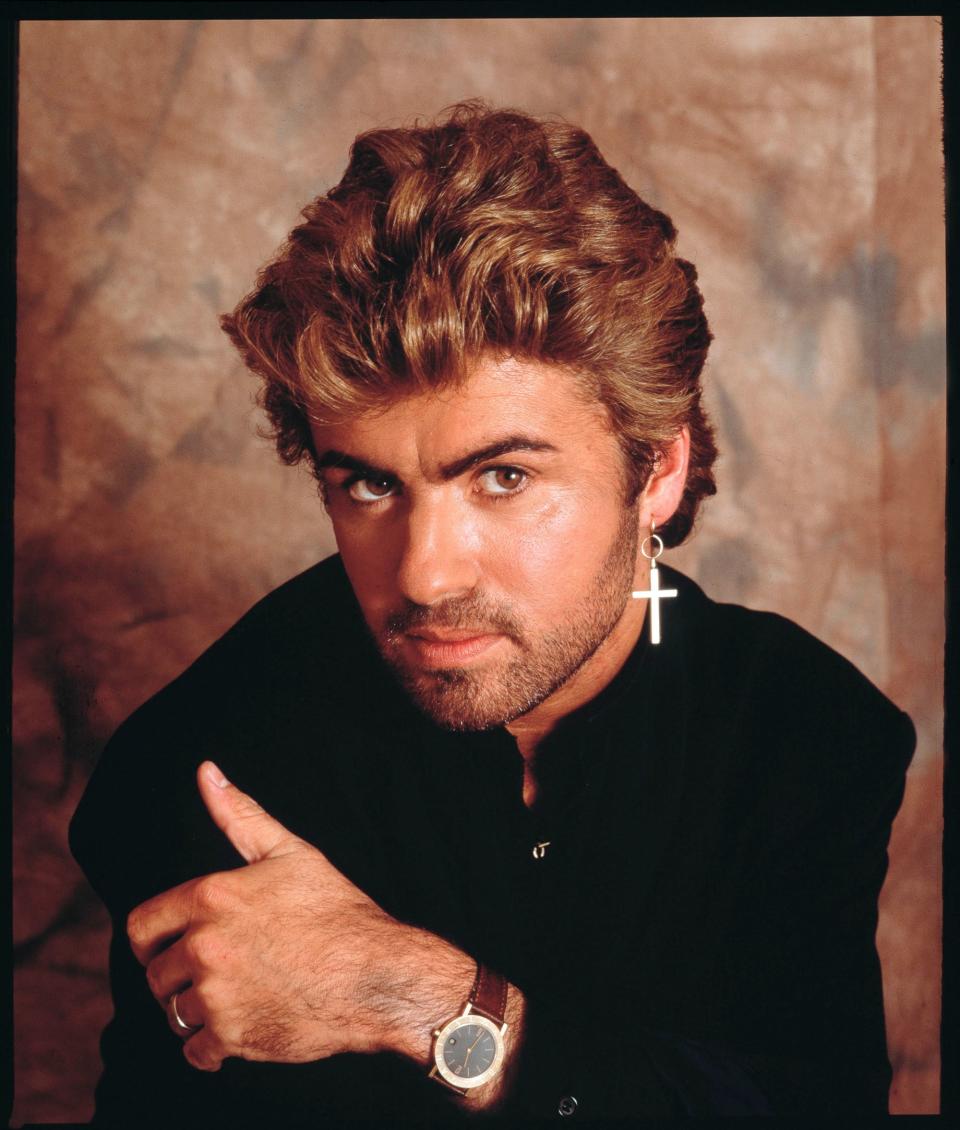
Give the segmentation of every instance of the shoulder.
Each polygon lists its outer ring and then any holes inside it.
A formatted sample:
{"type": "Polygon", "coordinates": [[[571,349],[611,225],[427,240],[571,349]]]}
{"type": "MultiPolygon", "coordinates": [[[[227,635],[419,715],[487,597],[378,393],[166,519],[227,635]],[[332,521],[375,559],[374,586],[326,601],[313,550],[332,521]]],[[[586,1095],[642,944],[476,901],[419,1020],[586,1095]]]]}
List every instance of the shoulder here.
{"type": "Polygon", "coordinates": [[[695,582],[671,569],[671,583],[675,580],[686,607],[683,612],[684,646],[692,664],[720,679],[747,681],[779,699],[784,704],[812,709],[818,700],[876,713],[885,720],[902,713],[854,664],[803,627],[780,614],[712,600],[695,582]]]}
{"type": "Polygon", "coordinates": [[[912,755],[916,736],[910,719],[849,660],[801,626],[779,614],[711,600],[693,581],[673,572],[688,607],[683,616],[685,663],[698,689],[724,713],[740,712],[738,733],[751,735],[751,744],[767,762],[780,763],[786,776],[817,778],[820,785],[870,777],[901,779],[912,755]]]}
{"type": "Polygon", "coordinates": [[[239,653],[263,667],[310,649],[318,662],[337,665],[337,648],[354,650],[362,641],[362,625],[359,611],[339,556],[335,555],[316,564],[277,587],[255,604],[184,673],[186,677],[214,667],[219,663],[234,661],[239,653]],[[272,649],[269,655],[262,650],[268,646],[272,649]]]}
{"type": "MultiPolygon", "coordinates": [[[[238,861],[206,818],[195,784],[196,767],[206,758],[217,760],[229,777],[282,819],[297,820],[296,799],[309,795],[310,811],[323,812],[329,795],[332,809],[337,773],[363,773],[363,759],[373,742],[352,736],[364,717],[363,696],[370,694],[371,680],[385,678],[338,557],[315,565],[262,598],[175,680],[147,701],[120,726],[103,751],[72,822],[69,836],[73,853],[108,905],[131,903],[162,889],[198,873],[233,866],[238,861]],[[151,860],[130,860],[133,844],[151,860]],[[336,758],[342,749],[358,750],[352,758],[336,758]]],[[[331,828],[337,828],[336,811],[331,813],[331,828]]]]}
{"type": "Polygon", "coordinates": [[[284,687],[289,694],[306,685],[317,698],[336,694],[329,677],[363,655],[366,644],[361,619],[339,558],[334,555],[280,585],[251,607],[232,627],[206,649],[185,671],[140,707],[120,728],[151,726],[173,716],[213,714],[216,704],[227,703],[235,713],[261,706],[264,698],[284,687]]]}

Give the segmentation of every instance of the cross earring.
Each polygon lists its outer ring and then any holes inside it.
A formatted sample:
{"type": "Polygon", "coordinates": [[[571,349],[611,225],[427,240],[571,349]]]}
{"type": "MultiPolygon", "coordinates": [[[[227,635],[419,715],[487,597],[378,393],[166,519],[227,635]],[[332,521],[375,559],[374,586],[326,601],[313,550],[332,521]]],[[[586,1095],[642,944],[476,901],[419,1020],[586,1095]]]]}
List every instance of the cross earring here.
{"type": "Polygon", "coordinates": [[[677,597],[678,589],[661,589],[659,585],[659,574],[657,568],[657,560],[664,550],[662,539],[655,532],[655,520],[651,517],[649,535],[643,539],[640,548],[642,555],[650,561],[650,586],[648,590],[635,591],[630,594],[634,598],[648,598],[650,602],[650,643],[659,644],[661,640],[660,623],[660,599],[677,597]]]}

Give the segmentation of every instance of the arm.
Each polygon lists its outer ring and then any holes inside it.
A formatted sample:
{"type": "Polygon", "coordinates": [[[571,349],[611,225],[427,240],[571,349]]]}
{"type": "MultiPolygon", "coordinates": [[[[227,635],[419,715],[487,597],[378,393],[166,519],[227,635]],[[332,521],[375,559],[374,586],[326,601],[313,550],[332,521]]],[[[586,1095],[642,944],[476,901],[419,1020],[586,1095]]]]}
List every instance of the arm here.
{"type": "MultiPolygon", "coordinates": [[[[828,804],[809,804],[814,824],[789,819],[758,842],[755,866],[744,875],[734,928],[717,959],[718,985],[710,990],[725,1012],[714,1032],[658,1023],[655,1013],[621,1023],[624,1006],[637,999],[616,961],[609,964],[601,1006],[593,1013],[564,999],[563,987],[527,985],[511,990],[509,1061],[502,1093],[475,1094],[461,1104],[475,1110],[504,1101],[505,1112],[554,1117],[563,1098],[574,1096],[584,1114],[618,1115],[844,1109],[859,1111],[883,1109],[888,1078],[883,1041],[879,980],[873,936],[877,892],[884,876],[886,838],[902,792],[906,733],[890,740],[898,755],[863,795],[863,781],[852,776],[848,789],[831,791],[828,804]]],[[[443,1090],[421,1079],[429,1058],[431,1028],[460,1010],[473,977],[473,960],[438,937],[390,919],[332,868],[317,851],[298,841],[315,865],[318,859],[346,885],[365,926],[339,953],[368,956],[336,971],[341,986],[362,987],[363,1008],[357,1011],[354,995],[329,996],[313,1009],[335,1004],[335,1035],[321,1038],[316,1024],[287,1036],[285,1056],[302,1061],[339,1050],[393,1051],[407,1058],[421,1088],[443,1090]]],[[[223,911],[239,893],[230,884],[265,880],[257,904],[277,885],[269,858],[180,887],[180,924],[160,928],[168,939],[207,903],[223,911]]],[[[253,1033],[214,1033],[189,1051],[211,1055],[202,1065],[215,1067],[225,1055],[276,1060],[276,1030],[248,1024],[253,1033]]],[[[225,975],[221,951],[208,956],[211,994],[225,975]]],[[[186,995],[180,1008],[191,1022],[199,1020],[186,995]]],[[[236,998],[223,993],[224,1025],[236,998]]],[[[277,934],[275,916],[269,916],[262,933],[277,934]]],[[[331,914],[336,930],[343,930],[344,914],[331,914]]],[[[307,915],[315,928],[322,906],[307,915]]],[[[171,984],[156,982],[161,1000],[171,984]]],[[[240,842],[237,846],[248,859],[252,848],[240,842]]]]}
{"type": "MultiPolygon", "coordinates": [[[[215,1072],[231,1057],[276,1063],[309,1063],[343,1053],[394,1053],[427,1070],[434,1028],[461,1011],[475,973],[475,962],[455,946],[431,933],[392,918],[330,864],[323,854],[285,829],[206,762],[198,776],[201,794],[215,822],[249,865],[192,880],[143,903],[132,911],[126,924],[134,954],[146,970],[146,980],[154,999],[167,1010],[171,1028],[184,1039],[183,1053],[193,1068],[215,1072]],[[168,1006],[176,994],[176,1017],[168,1006]]],[[[487,1109],[498,1102],[522,1029],[523,996],[511,985],[507,998],[506,1070],[488,1085],[471,1091],[462,1102],[471,1110],[487,1109]]]]}

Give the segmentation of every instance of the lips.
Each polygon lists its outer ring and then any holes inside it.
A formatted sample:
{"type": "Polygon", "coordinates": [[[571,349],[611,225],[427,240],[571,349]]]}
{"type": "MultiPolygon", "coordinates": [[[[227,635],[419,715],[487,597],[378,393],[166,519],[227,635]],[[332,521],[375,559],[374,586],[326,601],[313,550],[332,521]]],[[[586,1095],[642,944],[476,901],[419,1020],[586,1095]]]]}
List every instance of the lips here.
{"type": "Polygon", "coordinates": [[[433,643],[456,643],[471,639],[481,638],[492,633],[477,629],[418,628],[409,631],[408,635],[416,639],[421,639],[433,643]]]}
{"type": "Polygon", "coordinates": [[[500,634],[468,629],[435,629],[419,628],[404,634],[404,639],[413,650],[422,665],[426,667],[441,667],[462,666],[486,652],[504,637],[500,634]]]}

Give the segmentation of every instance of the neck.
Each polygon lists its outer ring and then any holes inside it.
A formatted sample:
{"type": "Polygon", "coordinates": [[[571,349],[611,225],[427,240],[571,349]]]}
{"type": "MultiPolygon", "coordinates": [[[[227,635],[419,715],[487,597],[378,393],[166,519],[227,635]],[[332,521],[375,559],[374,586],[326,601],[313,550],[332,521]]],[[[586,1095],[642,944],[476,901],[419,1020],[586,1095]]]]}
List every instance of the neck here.
{"type": "MultiPolygon", "coordinates": [[[[532,768],[538,747],[564,718],[595,698],[618,674],[636,645],[645,621],[647,600],[628,598],[627,605],[613,629],[595,652],[567,682],[531,711],[507,724],[505,728],[515,738],[519,751],[525,762],[525,777],[524,794],[527,799],[527,777],[532,779],[532,768]]],[[[645,561],[635,575],[633,588],[638,589],[647,587],[649,572],[645,561]]]]}

